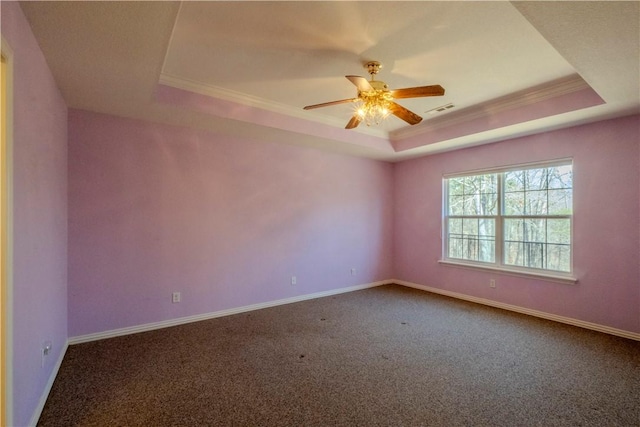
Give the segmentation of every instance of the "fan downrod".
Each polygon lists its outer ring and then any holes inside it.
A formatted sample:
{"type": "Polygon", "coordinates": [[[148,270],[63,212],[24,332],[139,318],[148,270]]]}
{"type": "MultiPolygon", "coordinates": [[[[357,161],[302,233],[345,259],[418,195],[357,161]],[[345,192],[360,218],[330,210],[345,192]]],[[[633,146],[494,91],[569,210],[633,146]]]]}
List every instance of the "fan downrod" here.
{"type": "Polygon", "coordinates": [[[379,70],[383,67],[382,63],[375,61],[371,61],[364,63],[364,68],[366,68],[371,77],[370,84],[375,90],[388,92],[389,88],[387,84],[383,81],[375,80],[374,76],[378,74],[379,70]]]}

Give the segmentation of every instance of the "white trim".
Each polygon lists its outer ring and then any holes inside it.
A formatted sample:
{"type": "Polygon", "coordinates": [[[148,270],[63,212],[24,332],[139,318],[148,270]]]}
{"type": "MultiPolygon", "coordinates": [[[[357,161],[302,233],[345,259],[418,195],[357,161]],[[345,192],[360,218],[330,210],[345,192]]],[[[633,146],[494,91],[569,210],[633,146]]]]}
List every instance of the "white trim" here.
{"type": "Polygon", "coordinates": [[[574,284],[579,280],[572,275],[573,269],[573,209],[570,215],[508,215],[504,214],[505,184],[505,174],[510,171],[525,171],[533,169],[544,169],[567,166],[573,171],[573,157],[543,161],[539,161],[515,165],[494,167],[458,173],[449,173],[443,174],[442,189],[442,219],[441,228],[442,258],[438,262],[442,264],[457,267],[494,271],[499,273],[524,277],[533,277],[545,280],[569,284],[574,284]],[[505,242],[503,233],[506,220],[521,219],[568,219],[570,226],[570,237],[571,241],[568,245],[571,251],[569,272],[514,266],[507,264],[504,259],[505,242]],[[452,218],[491,219],[495,220],[494,253],[494,262],[484,262],[448,257],[450,240],[448,235],[449,227],[449,222],[452,218]],[[449,204],[448,181],[456,178],[477,176],[488,174],[497,177],[497,202],[496,213],[492,215],[455,215],[449,214],[449,204]]]}
{"type": "Polygon", "coordinates": [[[189,79],[162,73],[159,80],[160,84],[186,91],[203,95],[252,107],[300,118],[306,118],[302,108],[298,109],[261,98],[232,90],[204,83],[189,79]]]}
{"type": "Polygon", "coordinates": [[[184,2],[181,1],[178,7],[178,9],[174,17],[174,21],[170,35],[169,39],[167,41],[164,51],[165,52],[162,65],[159,71],[159,81],[162,79],[163,73],[167,65],[170,50],[172,45],[178,22],[181,13],[184,5],[184,2]]]}
{"type": "MultiPolygon", "coordinates": [[[[575,74],[532,89],[524,90],[495,100],[489,101],[474,107],[469,107],[441,117],[423,121],[420,125],[402,128],[388,132],[375,128],[358,128],[358,132],[386,139],[391,142],[395,142],[442,128],[461,124],[473,120],[537,103],[586,89],[590,87],[579,75],[575,74]]],[[[344,122],[334,117],[307,114],[301,109],[232,90],[161,72],[159,83],[168,86],[265,110],[341,128],[344,126],[344,122]]]]}
{"type": "Polygon", "coordinates": [[[447,266],[480,270],[490,271],[507,275],[522,277],[537,278],[542,280],[556,282],[566,284],[574,284],[578,282],[577,278],[570,276],[541,272],[520,270],[518,269],[513,269],[491,265],[477,264],[469,262],[459,262],[452,260],[438,260],[438,263],[447,266]]]}
{"type": "Polygon", "coordinates": [[[394,283],[400,285],[450,297],[493,307],[511,311],[536,317],[583,328],[638,341],[640,341],[640,333],[636,333],[607,326],[540,311],[519,306],[504,303],[445,290],[422,285],[402,280],[391,280],[390,283],[394,283]]]}
{"type": "MultiPolygon", "coordinates": [[[[301,108],[297,108],[236,91],[164,73],[161,73],[159,81],[160,84],[182,90],[251,107],[265,110],[284,115],[340,128],[344,128],[344,120],[328,116],[323,116],[308,113],[301,108]]],[[[357,130],[358,132],[389,140],[389,133],[378,128],[362,127],[357,130]]]]}
{"type": "Polygon", "coordinates": [[[471,176],[482,174],[496,174],[514,171],[522,171],[539,168],[546,168],[558,166],[573,166],[574,161],[573,157],[563,157],[554,159],[514,164],[496,166],[471,170],[467,170],[456,172],[449,172],[442,175],[443,179],[446,179],[471,176]]]}
{"type": "Polygon", "coordinates": [[[3,317],[6,322],[4,328],[6,336],[2,338],[6,346],[5,351],[5,368],[4,377],[5,389],[0,391],[4,394],[5,404],[4,422],[8,425],[13,425],[13,401],[13,332],[14,328],[13,320],[13,197],[13,124],[14,102],[13,96],[14,80],[13,58],[15,54],[5,38],[0,37],[1,46],[0,51],[7,61],[6,92],[7,115],[5,148],[6,162],[5,176],[6,180],[6,217],[6,273],[6,288],[3,317]]]}
{"type": "Polygon", "coordinates": [[[396,279],[390,279],[381,281],[304,295],[214,312],[123,328],[68,338],[68,345],[72,345],[143,332],[236,314],[323,297],[391,284],[396,284],[454,298],[520,313],[596,331],[635,340],[640,341],[640,333],[636,333],[589,322],[495,301],[431,287],[396,279]]]}
{"type": "Polygon", "coordinates": [[[418,125],[390,132],[390,140],[395,142],[439,129],[462,124],[466,122],[511,110],[527,106],[586,89],[591,87],[577,74],[568,77],[559,79],[548,84],[544,84],[535,88],[521,91],[474,106],[455,111],[449,114],[424,121],[418,125]]]}
{"type": "Polygon", "coordinates": [[[36,426],[38,422],[48,398],[51,390],[59,371],[69,345],[68,342],[65,345],[58,358],[40,398],[37,406],[33,413],[30,421],[28,426],[36,426]]]}
{"type": "Polygon", "coordinates": [[[287,298],[278,300],[255,304],[224,310],[151,323],[84,335],[69,338],[68,343],[71,345],[143,332],[205,320],[237,314],[296,302],[318,298],[370,288],[393,283],[394,281],[386,280],[366,284],[358,285],[287,298]]]}
{"type": "Polygon", "coordinates": [[[139,325],[96,333],[72,337],[68,341],[68,345],[72,345],[154,330],[210,319],[252,311],[281,305],[361,290],[389,284],[395,284],[485,305],[529,315],[554,321],[640,341],[640,334],[580,320],[552,314],[522,307],[435,288],[397,279],[391,279],[371,283],[309,294],[213,312],[139,325]]]}

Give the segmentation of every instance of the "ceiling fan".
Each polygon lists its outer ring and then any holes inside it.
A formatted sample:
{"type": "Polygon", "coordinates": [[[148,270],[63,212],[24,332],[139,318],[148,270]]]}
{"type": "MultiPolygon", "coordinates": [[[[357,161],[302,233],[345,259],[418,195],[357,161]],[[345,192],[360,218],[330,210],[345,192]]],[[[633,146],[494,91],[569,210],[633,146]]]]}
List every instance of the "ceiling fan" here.
{"type": "Polygon", "coordinates": [[[444,95],[445,91],[440,85],[425,86],[390,90],[387,84],[382,81],[375,80],[374,77],[382,67],[382,63],[375,61],[369,61],[363,65],[371,76],[370,82],[364,77],[349,75],[345,77],[358,88],[357,97],[318,104],[305,106],[303,110],[307,110],[347,103],[357,103],[358,105],[354,114],[345,128],[352,129],[356,127],[363,121],[368,125],[374,122],[378,123],[383,119],[392,114],[410,124],[415,125],[421,121],[422,117],[396,103],[393,99],[439,96],[444,95]]]}

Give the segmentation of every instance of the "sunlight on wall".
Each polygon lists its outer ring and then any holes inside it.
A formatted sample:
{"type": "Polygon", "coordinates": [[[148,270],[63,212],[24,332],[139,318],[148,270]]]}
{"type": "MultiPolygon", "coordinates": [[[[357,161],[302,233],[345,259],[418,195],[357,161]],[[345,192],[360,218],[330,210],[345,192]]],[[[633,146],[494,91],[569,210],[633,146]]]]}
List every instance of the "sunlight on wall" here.
{"type": "MultiPolygon", "coordinates": [[[[6,334],[5,330],[6,326],[5,318],[6,282],[5,276],[6,270],[6,181],[4,178],[6,167],[6,105],[7,107],[6,96],[7,89],[6,80],[6,75],[7,67],[5,57],[1,55],[1,63],[0,78],[1,82],[0,127],[1,140],[0,147],[0,225],[0,282],[1,286],[0,299],[0,383],[3,392],[5,389],[5,375],[6,361],[5,357],[6,343],[5,345],[6,334]]],[[[0,425],[6,425],[5,412],[6,401],[5,397],[6,393],[2,392],[0,395],[0,425]]]]}
{"type": "Polygon", "coordinates": [[[11,321],[12,317],[10,301],[12,297],[11,264],[12,257],[11,246],[11,224],[9,206],[11,202],[11,169],[12,113],[10,107],[12,103],[12,70],[11,51],[3,40],[0,75],[0,92],[0,193],[0,331],[0,425],[10,425],[12,421],[12,374],[11,369],[12,357],[9,346],[12,336],[11,321]]]}

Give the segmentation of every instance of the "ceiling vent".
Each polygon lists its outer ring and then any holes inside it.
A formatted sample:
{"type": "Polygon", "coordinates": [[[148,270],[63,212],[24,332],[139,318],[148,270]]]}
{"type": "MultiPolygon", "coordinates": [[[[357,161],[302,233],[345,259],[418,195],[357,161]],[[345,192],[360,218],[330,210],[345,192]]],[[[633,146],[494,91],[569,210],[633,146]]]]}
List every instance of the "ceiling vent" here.
{"type": "Polygon", "coordinates": [[[427,114],[434,114],[444,112],[451,109],[455,107],[455,105],[451,103],[445,105],[437,107],[433,109],[426,111],[427,114]]]}

